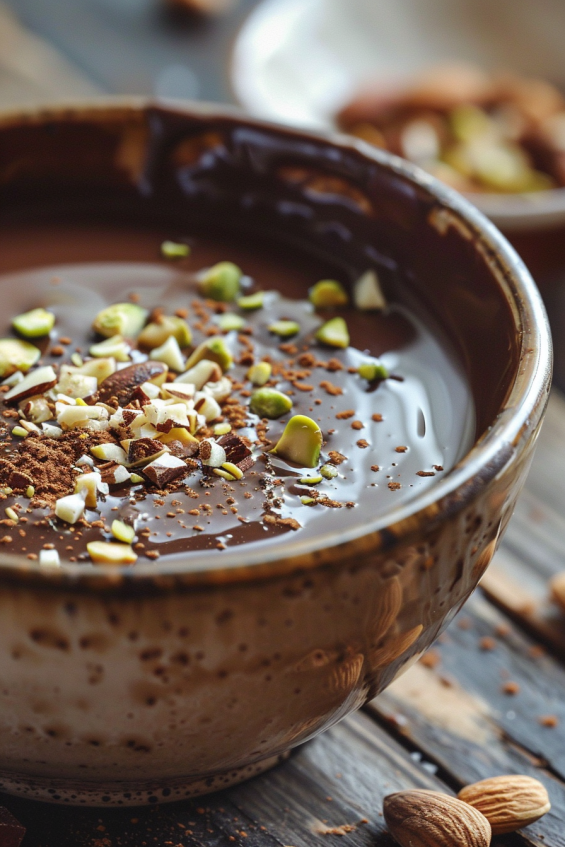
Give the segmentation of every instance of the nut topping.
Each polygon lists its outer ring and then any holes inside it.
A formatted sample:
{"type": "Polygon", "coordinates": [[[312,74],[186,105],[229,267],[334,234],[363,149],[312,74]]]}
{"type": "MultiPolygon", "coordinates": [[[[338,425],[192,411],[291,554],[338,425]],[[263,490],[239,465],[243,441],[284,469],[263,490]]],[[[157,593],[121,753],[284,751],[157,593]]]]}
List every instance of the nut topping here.
{"type": "Polygon", "coordinates": [[[489,847],[491,840],[491,827],[488,821],[478,810],[456,798],[436,792],[422,789],[402,791],[385,797],[383,808],[385,821],[392,835],[401,847],[489,847]]]}

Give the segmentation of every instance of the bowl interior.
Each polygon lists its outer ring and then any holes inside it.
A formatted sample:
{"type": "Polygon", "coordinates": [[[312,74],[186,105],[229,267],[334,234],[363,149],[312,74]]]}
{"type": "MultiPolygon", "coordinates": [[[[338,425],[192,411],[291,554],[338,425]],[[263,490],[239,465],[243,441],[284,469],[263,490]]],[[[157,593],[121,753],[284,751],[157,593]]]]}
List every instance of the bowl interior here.
{"type": "Polygon", "coordinates": [[[503,439],[512,441],[538,399],[550,367],[550,347],[543,309],[531,280],[515,255],[493,228],[459,197],[415,169],[361,144],[345,141],[338,143],[200,108],[116,105],[62,110],[25,116],[6,115],[0,123],[0,225],[33,215],[47,216],[60,212],[176,223],[184,228],[207,226],[246,230],[318,253],[331,256],[355,278],[370,266],[378,270],[388,298],[415,301],[426,320],[449,340],[471,387],[476,412],[475,431],[481,450],[472,451],[446,479],[383,520],[376,516],[374,527],[414,512],[457,487],[466,478],[482,469],[503,439]]]}

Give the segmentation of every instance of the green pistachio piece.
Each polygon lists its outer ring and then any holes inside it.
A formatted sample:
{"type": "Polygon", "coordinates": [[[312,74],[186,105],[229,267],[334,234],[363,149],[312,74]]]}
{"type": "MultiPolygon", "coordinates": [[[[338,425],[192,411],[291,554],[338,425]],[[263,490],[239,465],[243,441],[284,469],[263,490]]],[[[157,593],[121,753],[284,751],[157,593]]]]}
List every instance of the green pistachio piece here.
{"type": "Polygon", "coordinates": [[[287,413],[293,406],[291,398],[281,392],[271,388],[263,387],[254,392],[250,400],[250,408],[252,412],[263,418],[276,419],[287,413]]]}
{"type": "Polygon", "coordinates": [[[300,330],[300,326],[297,322],[290,320],[278,320],[268,326],[268,331],[283,338],[290,337],[297,334],[300,330]]]}
{"type": "Polygon", "coordinates": [[[237,298],[237,306],[245,310],[256,310],[262,308],[264,304],[264,291],[257,291],[257,292],[237,298]]]}
{"type": "Polygon", "coordinates": [[[132,351],[130,345],[120,334],[109,338],[101,342],[91,345],[89,352],[92,357],[105,359],[111,356],[118,361],[123,362],[130,361],[129,353],[132,351]]]}
{"type": "Polygon", "coordinates": [[[229,312],[216,316],[215,322],[223,332],[224,331],[241,330],[246,324],[245,318],[235,313],[229,312]]]}
{"type": "Polygon", "coordinates": [[[316,502],[314,497],[304,495],[300,497],[300,500],[303,505],[309,506],[316,502]]]}
{"type": "Polygon", "coordinates": [[[138,338],[138,343],[145,348],[152,349],[162,346],[171,336],[175,338],[181,348],[191,345],[192,335],[191,331],[186,321],[177,316],[160,316],[157,320],[146,325],[141,332],[138,338]]]}
{"type": "Polygon", "coordinates": [[[386,367],[377,359],[372,362],[365,363],[359,366],[358,373],[360,377],[371,382],[377,380],[388,379],[389,373],[386,367]]]}
{"type": "Polygon", "coordinates": [[[161,253],[164,258],[171,260],[179,259],[187,257],[190,253],[190,247],[185,244],[166,240],[161,245],[161,253]]]}
{"type": "Polygon", "coordinates": [[[17,371],[27,372],[40,358],[41,354],[40,350],[29,342],[14,338],[7,338],[5,339],[0,339],[0,377],[7,377],[17,371]]]}
{"type": "Polygon", "coordinates": [[[242,275],[242,271],[238,266],[231,262],[224,261],[217,264],[207,270],[200,278],[199,284],[202,295],[215,301],[228,302],[234,301],[237,297],[240,291],[240,282],[242,275]]]}
{"type": "Polygon", "coordinates": [[[298,483],[305,485],[314,485],[318,484],[323,481],[323,477],[320,475],[315,475],[311,476],[306,476],[299,478],[298,483]]]}
{"type": "Polygon", "coordinates": [[[347,292],[341,283],[335,280],[320,280],[309,290],[309,297],[310,301],[316,308],[327,309],[347,305],[349,300],[347,292]]]}
{"type": "Polygon", "coordinates": [[[260,387],[266,384],[270,378],[272,373],[272,365],[267,362],[259,362],[249,368],[246,375],[247,379],[251,381],[253,385],[260,387]]]}
{"type": "Polygon", "coordinates": [[[233,365],[233,358],[223,338],[213,337],[204,341],[199,345],[194,350],[186,363],[185,370],[192,368],[195,364],[203,359],[207,359],[216,362],[221,368],[224,373],[233,365]]]}
{"type": "Polygon", "coordinates": [[[337,468],[333,465],[329,464],[324,464],[320,469],[320,474],[326,479],[332,479],[338,476],[338,472],[337,468]]]}
{"type": "Polygon", "coordinates": [[[309,417],[302,415],[295,415],[288,422],[278,442],[271,452],[279,456],[283,459],[303,467],[313,468],[317,465],[323,440],[322,433],[317,423],[309,417]]]}
{"type": "Polygon", "coordinates": [[[315,335],[316,339],[326,345],[341,348],[347,348],[349,344],[350,340],[348,329],[345,320],[341,317],[335,317],[328,321],[319,328],[315,335]]]}
{"type": "Polygon", "coordinates": [[[134,303],[127,302],[113,304],[98,313],[93,322],[93,329],[101,335],[108,338],[117,335],[129,337],[137,337],[144,325],[148,314],[147,310],[134,303]]]}
{"type": "Polygon", "coordinates": [[[55,321],[55,315],[51,312],[43,308],[37,308],[17,316],[12,319],[12,325],[17,332],[26,338],[34,338],[48,335],[53,328],[55,321]]]}

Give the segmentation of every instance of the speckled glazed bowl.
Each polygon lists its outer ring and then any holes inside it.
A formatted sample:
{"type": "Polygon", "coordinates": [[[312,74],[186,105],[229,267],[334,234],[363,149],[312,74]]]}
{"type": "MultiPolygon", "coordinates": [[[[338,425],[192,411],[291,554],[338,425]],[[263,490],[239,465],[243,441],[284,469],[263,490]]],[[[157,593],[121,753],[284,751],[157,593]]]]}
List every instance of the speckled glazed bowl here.
{"type": "Polygon", "coordinates": [[[128,568],[95,568],[77,564],[42,571],[37,563],[0,556],[0,790],[44,800],[78,804],[135,804],[168,801],[219,789],[259,773],[381,691],[427,648],[472,592],[495,551],[527,472],[549,392],[552,350],[544,311],[533,282],[514,252],[488,221],[459,196],[405,163],[349,140],[308,135],[250,120],[211,107],[115,102],[0,117],[0,197],[3,210],[87,205],[117,209],[137,204],[147,212],[206,216],[229,215],[260,231],[274,230],[340,256],[370,248],[400,263],[459,352],[475,397],[478,437],[473,448],[450,472],[385,518],[377,514],[362,530],[301,542],[299,533],[283,559],[272,547],[269,560],[244,548],[226,550],[220,567],[211,568],[204,553],[175,564],[159,562],[128,568]],[[302,181],[284,179],[289,163],[303,171],[302,181]]]}

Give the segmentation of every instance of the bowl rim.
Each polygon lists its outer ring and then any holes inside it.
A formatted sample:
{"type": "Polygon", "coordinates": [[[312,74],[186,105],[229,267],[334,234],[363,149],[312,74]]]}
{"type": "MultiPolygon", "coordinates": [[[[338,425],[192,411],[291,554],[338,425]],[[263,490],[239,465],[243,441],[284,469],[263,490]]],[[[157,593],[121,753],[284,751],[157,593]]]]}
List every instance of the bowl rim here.
{"type": "Polygon", "coordinates": [[[548,401],[552,370],[552,344],[547,316],[539,291],[522,260],[493,223],[467,199],[415,165],[343,133],[324,133],[299,129],[249,116],[236,107],[171,99],[137,97],[108,97],[0,112],[0,130],[15,124],[35,124],[58,120],[75,121],[129,120],[158,111],[230,124],[242,124],[267,132],[335,146],[372,163],[425,192],[437,205],[437,226],[454,226],[482,252],[510,306],[517,331],[521,334],[519,365],[503,407],[491,425],[448,473],[420,494],[368,525],[334,537],[325,533],[324,537],[284,544],[286,552],[282,560],[275,545],[270,549],[256,542],[223,551],[220,562],[216,551],[210,551],[217,561],[208,562],[205,550],[193,555],[192,562],[166,561],[100,568],[65,562],[61,568],[45,568],[23,556],[0,555],[0,578],[38,582],[43,585],[95,589],[133,588],[145,585],[167,589],[179,585],[202,585],[269,578],[334,563],[355,543],[372,538],[371,550],[391,547],[375,540],[382,530],[395,545],[404,543],[423,521],[438,523],[445,517],[463,509],[501,471],[529,433],[536,427],[548,401]]]}

